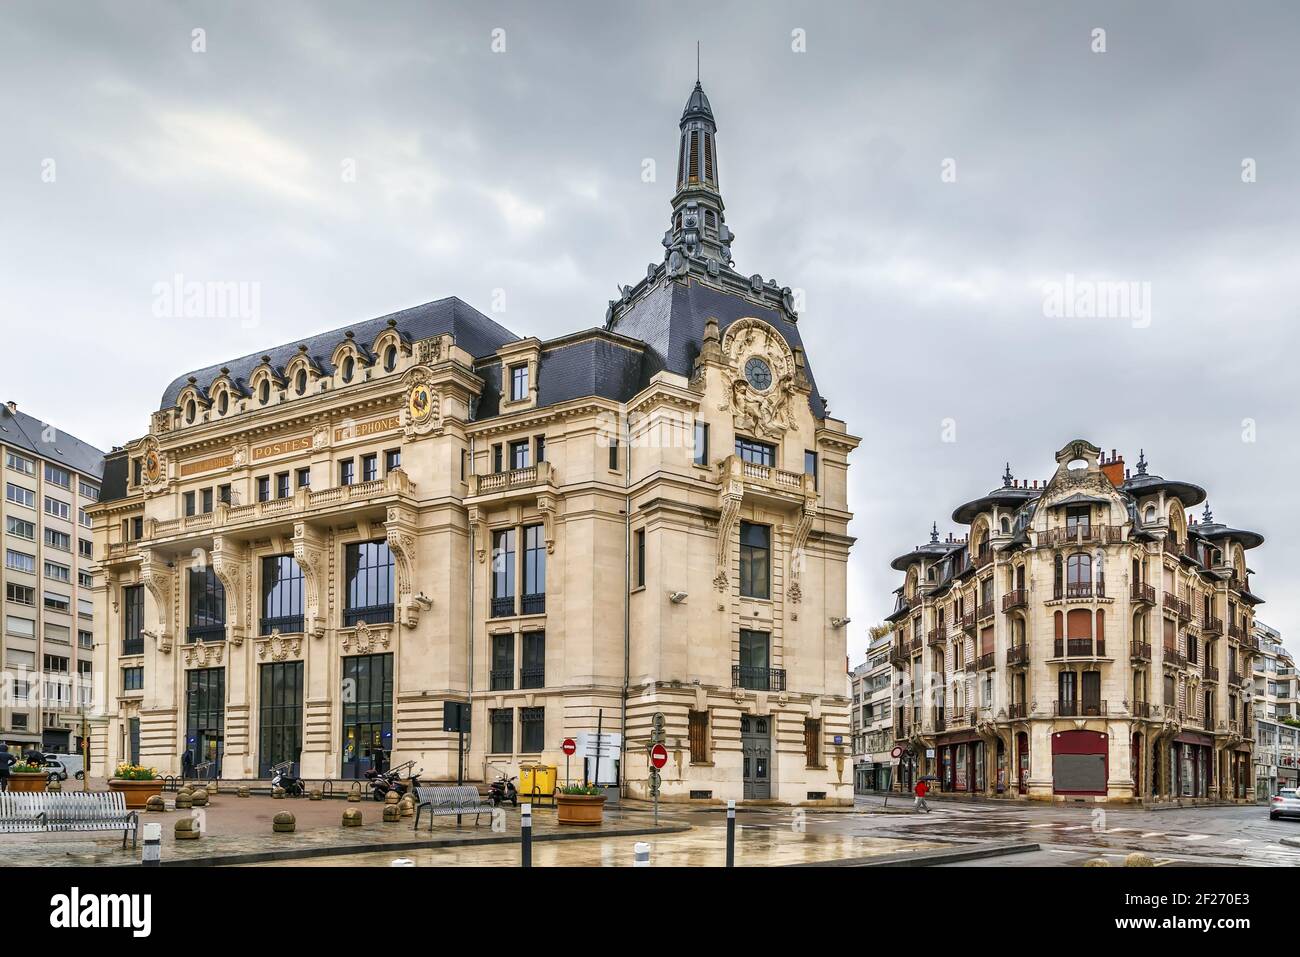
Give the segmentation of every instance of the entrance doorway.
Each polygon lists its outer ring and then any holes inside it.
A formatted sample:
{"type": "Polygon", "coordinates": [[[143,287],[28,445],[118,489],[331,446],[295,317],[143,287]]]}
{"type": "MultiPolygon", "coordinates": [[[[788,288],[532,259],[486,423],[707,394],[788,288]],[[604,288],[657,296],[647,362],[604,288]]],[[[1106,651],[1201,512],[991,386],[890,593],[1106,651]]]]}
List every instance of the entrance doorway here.
{"type": "Polygon", "coordinates": [[[388,753],[392,751],[393,654],[379,654],[347,657],[343,659],[342,777],[358,779],[377,764],[386,767],[388,753]]]}
{"type": "Polygon", "coordinates": [[[741,736],[743,767],[743,797],[747,800],[768,800],[771,796],[770,774],[771,742],[769,717],[744,715],[741,719],[741,736]]]}
{"type": "Polygon", "coordinates": [[[224,738],[224,668],[211,668],[186,671],[186,739],[185,748],[190,754],[192,768],[205,763],[211,764],[206,776],[213,778],[220,777],[224,738]]]}

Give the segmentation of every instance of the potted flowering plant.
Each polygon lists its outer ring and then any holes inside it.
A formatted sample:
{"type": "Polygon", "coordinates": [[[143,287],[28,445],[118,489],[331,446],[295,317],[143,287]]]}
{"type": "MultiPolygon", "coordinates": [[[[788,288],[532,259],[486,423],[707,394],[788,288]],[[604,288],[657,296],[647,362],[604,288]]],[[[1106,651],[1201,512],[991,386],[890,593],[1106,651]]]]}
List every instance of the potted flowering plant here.
{"type": "Polygon", "coordinates": [[[128,763],[123,763],[118,765],[108,783],[110,789],[124,793],[127,807],[131,809],[144,809],[150,796],[161,795],[163,783],[155,768],[141,766],[128,763]]]}
{"type": "Polygon", "coordinates": [[[21,760],[10,767],[9,789],[11,792],[24,793],[39,793],[44,791],[47,783],[48,773],[44,768],[21,760]]]}
{"type": "Polygon", "coordinates": [[[580,784],[571,784],[560,787],[557,791],[558,824],[593,825],[601,825],[603,818],[603,806],[606,799],[604,790],[594,785],[580,784]]]}

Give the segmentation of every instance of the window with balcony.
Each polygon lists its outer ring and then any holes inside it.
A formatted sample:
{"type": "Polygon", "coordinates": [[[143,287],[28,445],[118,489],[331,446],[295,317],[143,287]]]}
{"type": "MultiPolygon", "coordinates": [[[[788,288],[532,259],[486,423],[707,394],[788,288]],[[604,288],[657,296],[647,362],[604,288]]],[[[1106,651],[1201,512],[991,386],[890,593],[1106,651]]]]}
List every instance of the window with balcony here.
{"type": "Polygon", "coordinates": [[[213,512],[214,500],[213,489],[209,487],[201,490],[202,513],[207,514],[213,512]]]}
{"type": "Polygon", "coordinates": [[[282,499],[289,497],[291,493],[290,482],[290,473],[286,470],[285,472],[277,473],[275,477],[276,493],[276,498],[282,499]]]}
{"type": "Polygon", "coordinates": [[[349,486],[355,483],[355,465],[354,460],[350,458],[339,463],[339,484],[342,486],[349,486]]]}
{"type": "Polygon", "coordinates": [[[534,437],[534,461],[539,464],[546,461],[546,439],[545,435],[538,435],[534,437]]]}
{"type": "Polygon", "coordinates": [[[310,488],[311,476],[311,472],[309,467],[303,467],[296,470],[296,484],[297,488],[310,488]]]}
{"type": "Polygon", "coordinates": [[[256,500],[259,502],[266,502],[270,500],[271,496],[271,480],[269,476],[260,476],[256,478],[256,500]]]}
{"type": "Polygon", "coordinates": [[[1089,597],[1092,593],[1092,579],[1091,556],[1085,553],[1076,553],[1069,556],[1066,562],[1066,597],[1089,597]]]}
{"type": "Polygon", "coordinates": [[[770,633],[764,632],[741,630],[739,634],[739,664],[735,667],[734,684],[742,688],[767,691],[784,689],[773,685],[785,683],[776,679],[777,673],[770,665],[770,633]]]}
{"type": "Polygon", "coordinates": [[[492,691],[514,690],[515,635],[511,634],[497,634],[492,636],[492,662],[490,676],[490,687],[492,691]]]}
{"type": "Polygon", "coordinates": [[[303,572],[292,555],[264,556],[261,563],[262,613],[259,625],[259,634],[266,636],[277,630],[282,633],[301,633],[304,627],[303,606],[303,572]]]}
{"type": "Polygon", "coordinates": [[[1082,529],[1085,536],[1087,535],[1090,527],[1090,508],[1086,506],[1073,506],[1066,509],[1065,524],[1067,537],[1074,538],[1078,530],[1082,529]]]}
{"type": "Polygon", "coordinates": [[[529,439],[513,441],[509,443],[509,468],[512,470],[530,467],[530,454],[531,448],[529,439]]]}
{"type": "Polygon", "coordinates": [[[504,529],[493,532],[492,570],[491,617],[507,617],[515,614],[515,577],[516,573],[515,529],[504,529]]]}
{"type": "Polygon", "coordinates": [[[369,454],[362,457],[362,481],[367,482],[371,482],[377,480],[378,476],[378,454],[369,454]]]}
{"type": "Polygon", "coordinates": [[[496,474],[504,471],[504,448],[501,443],[497,443],[492,446],[492,472],[496,474]]]}
{"type": "Polygon", "coordinates": [[[544,538],[544,525],[530,525],[523,528],[524,549],[522,609],[522,615],[545,613],[546,587],[546,550],[544,538]]]}
{"type": "Polygon", "coordinates": [[[344,614],[344,627],[352,627],[363,622],[367,624],[389,623],[393,621],[394,586],[393,582],[394,566],[392,554],[386,541],[348,543],[345,550],[346,584],[346,606],[344,614]]]}
{"type": "Polygon", "coordinates": [[[522,636],[522,660],[520,672],[520,689],[536,689],[545,687],[545,632],[525,632],[522,636]]]}
{"type": "Polygon", "coordinates": [[[183,514],[187,517],[196,515],[196,496],[195,492],[191,490],[183,493],[183,514]]]}
{"type": "Polygon", "coordinates": [[[144,652],[143,628],[144,624],[144,587],[137,585],[123,588],[121,600],[123,611],[123,640],[122,655],[138,655],[144,652]]]}
{"type": "Polygon", "coordinates": [[[384,452],[385,470],[386,475],[401,467],[401,449],[389,449],[384,452]]]}
{"type": "Polygon", "coordinates": [[[203,569],[190,569],[188,573],[188,619],[187,638],[188,642],[217,641],[225,638],[225,599],[224,588],[214,571],[210,567],[203,569]]]}
{"type": "Polygon", "coordinates": [[[744,597],[766,600],[770,598],[770,549],[771,527],[742,521],[740,528],[740,594],[744,597]]]}
{"type": "Polygon", "coordinates": [[[775,466],[776,453],[773,445],[744,437],[737,436],[735,442],[735,454],[745,462],[771,467],[775,466]]]}

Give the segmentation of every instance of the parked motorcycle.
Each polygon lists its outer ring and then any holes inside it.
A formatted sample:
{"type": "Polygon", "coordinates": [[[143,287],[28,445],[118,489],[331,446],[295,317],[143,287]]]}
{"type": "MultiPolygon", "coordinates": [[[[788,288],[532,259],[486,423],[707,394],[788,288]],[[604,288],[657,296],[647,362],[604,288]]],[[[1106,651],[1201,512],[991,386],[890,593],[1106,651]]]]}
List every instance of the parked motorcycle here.
{"type": "Polygon", "coordinates": [[[508,777],[503,773],[489,785],[488,800],[494,807],[498,807],[507,802],[516,808],[519,803],[517,789],[515,783],[516,777],[508,777]]]}
{"type": "Polygon", "coordinates": [[[292,762],[286,762],[272,767],[271,785],[273,790],[278,787],[283,789],[288,797],[302,797],[305,793],[305,784],[302,779],[294,774],[292,762]]]}
{"type": "Polygon", "coordinates": [[[386,771],[367,770],[364,775],[370,783],[373,800],[384,801],[390,791],[401,797],[409,790],[420,786],[419,777],[423,770],[414,770],[414,762],[410,761],[386,771]],[[403,773],[408,773],[409,785],[401,780],[403,773]]]}

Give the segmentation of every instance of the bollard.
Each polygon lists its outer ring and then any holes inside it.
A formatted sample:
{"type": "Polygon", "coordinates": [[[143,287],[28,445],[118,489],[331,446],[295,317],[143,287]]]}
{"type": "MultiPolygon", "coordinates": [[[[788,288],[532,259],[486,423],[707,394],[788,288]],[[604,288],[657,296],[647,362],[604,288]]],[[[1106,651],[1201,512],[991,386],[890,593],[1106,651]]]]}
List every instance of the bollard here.
{"type": "Polygon", "coordinates": [[[521,848],[522,859],[521,866],[525,868],[531,868],[532,814],[532,803],[523,803],[521,807],[521,833],[522,837],[521,848]]]}
{"type": "Polygon", "coordinates": [[[729,800],[727,811],[727,829],[726,862],[725,866],[729,868],[734,867],[735,843],[735,800],[729,800]]]}
{"type": "Polygon", "coordinates": [[[161,823],[146,823],[143,828],[142,858],[141,862],[143,866],[160,866],[161,854],[161,823]]]}
{"type": "Polygon", "coordinates": [[[650,844],[646,842],[636,842],[634,845],[634,867],[650,867],[650,844]]]}

